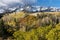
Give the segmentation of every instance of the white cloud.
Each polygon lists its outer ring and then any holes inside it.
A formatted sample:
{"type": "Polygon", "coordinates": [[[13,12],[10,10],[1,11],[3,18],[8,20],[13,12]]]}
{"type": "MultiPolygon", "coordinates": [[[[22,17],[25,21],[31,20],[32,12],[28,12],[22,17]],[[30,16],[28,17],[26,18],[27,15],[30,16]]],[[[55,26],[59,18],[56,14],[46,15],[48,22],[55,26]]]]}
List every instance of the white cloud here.
{"type": "Polygon", "coordinates": [[[7,6],[7,5],[1,2],[0,1],[0,6],[7,6]]]}
{"type": "Polygon", "coordinates": [[[2,0],[2,2],[8,4],[16,2],[17,3],[21,1],[19,0],[2,0]]]}
{"type": "Polygon", "coordinates": [[[38,1],[36,0],[21,0],[19,1],[23,4],[27,4],[36,3],[38,1]]]}
{"type": "Polygon", "coordinates": [[[22,4],[31,3],[29,4],[34,3],[38,0],[0,0],[0,7],[3,6],[7,6],[12,5],[13,6],[17,3],[22,4]]]}

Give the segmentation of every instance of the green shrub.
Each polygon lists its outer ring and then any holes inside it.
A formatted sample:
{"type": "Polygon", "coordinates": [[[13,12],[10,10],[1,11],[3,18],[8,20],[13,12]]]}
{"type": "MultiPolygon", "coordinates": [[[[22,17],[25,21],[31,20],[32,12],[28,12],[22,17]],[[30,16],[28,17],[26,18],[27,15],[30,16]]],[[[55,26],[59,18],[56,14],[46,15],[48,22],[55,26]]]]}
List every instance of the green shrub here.
{"type": "Polygon", "coordinates": [[[32,30],[28,32],[24,32],[18,31],[13,34],[13,35],[16,39],[17,40],[38,40],[38,38],[36,34],[35,35],[35,30],[32,30]]]}
{"type": "Polygon", "coordinates": [[[60,24],[57,24],[59,25],[55,25],[57,26],[51,30],[50,31],[46,36],[47,40],[60,40],[60,24]]]}

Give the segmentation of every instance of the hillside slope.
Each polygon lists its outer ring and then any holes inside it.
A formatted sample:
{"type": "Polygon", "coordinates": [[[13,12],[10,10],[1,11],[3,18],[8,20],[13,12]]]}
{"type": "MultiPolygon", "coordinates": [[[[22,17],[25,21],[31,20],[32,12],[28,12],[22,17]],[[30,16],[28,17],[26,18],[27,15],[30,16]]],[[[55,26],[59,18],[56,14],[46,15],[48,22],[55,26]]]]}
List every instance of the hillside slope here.
{"type": "Polygon", "coordinates": [[[0,31],[1,29],[0,33],[0,37],[1,37],[8,40],[8,39],[11,40],[60,40],[60,12],[40,12],[32,13],[28,13],[24,12],[26,13],[22,12],[16,12],[18,13],[7,14],[3,16],[0,20],[0,31]],[[50,37],[50,35],[51,35],[51,36],[50,37]]]}

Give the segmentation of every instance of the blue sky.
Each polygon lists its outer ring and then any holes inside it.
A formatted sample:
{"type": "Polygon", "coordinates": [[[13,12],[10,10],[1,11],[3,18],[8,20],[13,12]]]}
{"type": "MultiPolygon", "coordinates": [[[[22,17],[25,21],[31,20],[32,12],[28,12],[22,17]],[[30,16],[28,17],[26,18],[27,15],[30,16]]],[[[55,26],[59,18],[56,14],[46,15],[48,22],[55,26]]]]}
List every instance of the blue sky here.
{"type": "Polygon", "coordinates": [[[37,0],[37,5],[44,6],[51,6],[56,7],[60,7],[60,0],[37,0]]]}
{"type": "Polygon", "coordinates": [[[2,6],[7,7],[12,7],[17,6],[21,4],[23,5],[27,3],[36,5],[41,6],[47,6],[45,7],[49,6],[56,7],[60,7],[60,0],[0,0],[0,7],[4,7],[2,6]]]}

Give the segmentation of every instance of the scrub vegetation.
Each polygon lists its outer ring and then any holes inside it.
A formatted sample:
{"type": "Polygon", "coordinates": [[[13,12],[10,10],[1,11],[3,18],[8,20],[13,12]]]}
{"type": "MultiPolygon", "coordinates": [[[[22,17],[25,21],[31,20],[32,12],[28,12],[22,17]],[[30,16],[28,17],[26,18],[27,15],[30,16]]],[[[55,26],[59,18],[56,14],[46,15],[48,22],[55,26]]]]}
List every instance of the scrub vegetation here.
{"type": "Polygon", "coordinates": [[[40,12],[34,13],[30,13],[24,12],[26,13],[22,12],[16,12],[18,13],[6,14],[0,19],[0,40],[6,39],[7,40],[60,40],[60,13],[59,15],[60,12],[40,12]],[[32,14],[36,14],[36,16],[34,15],[32,14]]]}

